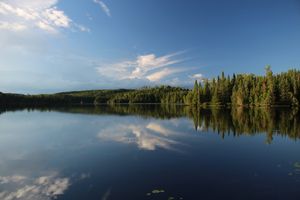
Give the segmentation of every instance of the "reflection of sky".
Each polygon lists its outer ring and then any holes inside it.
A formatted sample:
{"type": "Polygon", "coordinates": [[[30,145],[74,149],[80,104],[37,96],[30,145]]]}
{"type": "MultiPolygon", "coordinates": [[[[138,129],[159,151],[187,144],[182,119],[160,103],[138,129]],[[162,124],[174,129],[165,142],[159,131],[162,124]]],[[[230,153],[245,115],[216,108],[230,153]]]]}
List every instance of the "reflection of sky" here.
{"type": "MultiPolygon", "coordinates": [[[[75,166],[79,159],[85,159],[79,154],[86,151],[90,155],[95,153],[92,149],[97,148],[107,141],[113,141],[124,144],[135,144],[139,149],[150,150],[162,149],[167,150],[178,150],[181,143],[178,138],[184,135],[177,128],[181,126],[187,127],[187,123],[191,123],[188,119],[182,120],[164,120],[146,119],[133,116],[111,116],[79,115],[51,112],[40,112],[36,111],[32,112],[23,111],[21,112],[8,112],[0,115],[0,200],[13,200],[17,199],[26,200],[46,200],[55,199],[66,193],[71,186],[75,185],[84,179],[90,179],[91,176],[88,170],[79,168],[79,171],[65,170],[66,166],[70,166],[76,159],[75,166]]],[[[107,191],[103,191],[102,197],[110,196],[111,190],[106,188],[107,191]]],[[[105,147],[101,152],[106,151],[105,148],[113,149],[114,144],[109,147],[105,147]]],[[[105,158],[98,155],[99,159],[105,158]]]]}
{"type": "MultiPolygon", "coordinates": [[[[145,187],[156,185],[163,185],[175,187],[174,191],[180,191],[182,185],[187,187],[186,195],[209,191],[206,187],[217,184],[224,189],[223,194],[233,188],[242,193],[249,191],[248,186],[267,185],[277,182],[267,178],[272,177],[285,186],[292,178],[299,179],[291,167],[295,162],[299,162],[299,156],[294,152],[299,152],[299,143],[297,142],[276,137],[271,146],[263,143],[264,135],[257,135],[253,137],[229,137],[221,141],[218,134],[201,134],[195,131],[193,121],[187,118],[179,118],[168,120],[131,116],[74,114],[51,112],[10,112],[0,115],[0,200],[30,200],[77,199],[91,195],[91,199],[142,199],[140,198],[125,198],[137,194],[145,195],[149,188],[144,191],[145,187]],[[237,183],[227,184],[234,179],[248,182],[245,187],[237,183]],[[250,174],[259,174],[253,179],[249,179],[250,174]],[[280,179],[280,174],[285,177],[285,181],[280,179]],[[125,184],[131,179],[130,187],[125,184]],[[190,185],[192,180],[196,185],[190,185]]],[[[286,191],[298,192],[298,188],[285,187],[286,191]]],[[[254,190],[260,192],[259,188],[251,188],[254,190]]],[[[207,133],[216,133],[209,130],[207,133]]],[[[204,128],[203,133],[207,132],[204,128]]]]}
{"type": "Polygon", "coordinates": [[[79,120],[81,116],[65,117],[68,115],[48,112],[25,112],[10,112],[0,115],[0,200],[45,200],[56,199],[67,191],[72,183],[87,179],[90,175],[87,173],[82,173],[70,176],[62,173],[61,165],[57,165],[57,160],[62,158],[71,152],[72,150],[80,148],[88,143],[87,138],[84,140],[77,135],[82,133],[73,131],[76,126],[86,122],[79,120]]]}
{"type": "Polygon", "coordinates": [[[124,122],[120,123],[114,126],[110,126],[104,129],[99,132],[98,137],[102,140],[109,140],[127,144],[136,144],[140,149],[149,150],[155,150],[159,148],[170,150],[174,149],[174,146],[181,143],[177,141],[171,136],[179,136],[183,134],[174,130],[174,125],[170,127],[170,123],[168,123],[169,127],[167,127],[158,121],[153,121],[144,123],[139,121],[128,122],[124,122]]]}
{"type": "Polygon", "coordinates": [[[35,179],[28,177],[20,175],[6,176],[0,177],[0,184],[1,188],[6,188],[0,192],[0,200],[12,200],[16,199],[29,200],[45,200],[56,199],[59,195],[63,195],[70,185],[70,178],[63,178],[59,177],[56,173],[52,173],[52,174],[35,178],[35,179]]]}

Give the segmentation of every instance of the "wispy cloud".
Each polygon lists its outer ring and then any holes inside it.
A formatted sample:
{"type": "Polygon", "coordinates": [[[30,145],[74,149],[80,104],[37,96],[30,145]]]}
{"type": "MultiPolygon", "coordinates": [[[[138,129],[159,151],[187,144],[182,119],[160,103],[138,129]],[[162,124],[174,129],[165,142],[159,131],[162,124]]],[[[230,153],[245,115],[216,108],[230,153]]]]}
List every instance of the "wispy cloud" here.
{"type": "Polygon", "coordinates": [[[186,69],[171,66],[179,63],[183,61],[183,60],[176,57],[183,52],[178,52],[176,53],[170,54],[158,57],[154,54],[148,54],[139,56],[134,60],[127,60],[115,63],[102,65],[97,68],[98,73],[102,76],[108,77],[117,80],[131,80],[135,79],[146,80],[152,82],[157,82],[172,74],[174,74],[182,71],[186,69]]]}
{"type": "Polygon", "coordinates": [[[75,28],[81,31],[88,31],[88,29],[82,26],[77,24],[70,19],[64,12],[56,7],[58,0],[45,0],[41,1],[31,0],[5,0],[0,3],[0,17],[1,15],[0,24],[0,29],[3,29],[11,31],[20,31],[36,29],[42,30],[51,33],[57,33],[61,29],[75,28]]]}
{"type": "Polygon", "coordinates": [[[107,16],[111,17],[111,12],[107,5],[101,0],[93,0],[93,2],[99,5],[100,5],[100,6],[102,10],[107,16]]]}
{"type": "Polygon", "coordinates": [[[0,20],[0,29],[9,30],[17,32],[18,31],[22,31],[26,29],[27,28],[26,26],[22,24],[17,23],[1,22],[0,20]]]}
{"type": "Polygon", "coordinates": [[[190,76],[191,79],[198,80],[203,80],[204,77],[203,74],[199,73],[195,74],[194,74],[190,76]]]}
{"type": "Polygon", "coordinates": [[[165,68],[157,72],[151,74],[145,77],[149,80],[149,81],[154,82],[158,81],[162,79],[163,79],[163,78],[175,73],[178,73],[184,70],[185,69],[175,69],[165,68]]]}

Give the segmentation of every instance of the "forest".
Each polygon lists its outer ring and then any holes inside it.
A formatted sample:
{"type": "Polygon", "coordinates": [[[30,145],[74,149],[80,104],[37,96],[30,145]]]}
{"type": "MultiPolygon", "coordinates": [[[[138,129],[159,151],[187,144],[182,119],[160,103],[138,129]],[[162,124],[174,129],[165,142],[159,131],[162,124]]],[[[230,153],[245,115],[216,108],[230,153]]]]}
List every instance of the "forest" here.
{"type": "Polygon", "coordinates": [[[28,95],[0,93],[0,106],[48,106],[71,105],[86,105],[109,104],[170,104],[191,105],[199,107],[214,106],[232,106],[255,107],[280,106],[289,106],[298,107],[300,99],[300,71],[295,69],[277,74],[273,74],[269,65],[265,69],[265,75],[261,76],[252,74],[236,74],[225,76],[224,72],[218,77],[211,79],[206,79],[195,81],[193,89],[189,89],[178,87],[165,86],[145,87],[138,89],[97,90],[79,91],[67,92],[52,94],[28,95]]]}
{"type": "Polygon", "coordinates": [[[269,65],[265,68],[266,72],[264,76],[259,76],[252,74],[239,74],[225,77],[224,71],[220,76],[211,80],[206,79],[199,83],[195,80],[194,88],[184,98],[184,103],[190,105],[224,105],[257,107],[264,106],[280,105],[297,106],[299,105],[300,97],[300,70],[291,70],[274,75],[269,65]]]}

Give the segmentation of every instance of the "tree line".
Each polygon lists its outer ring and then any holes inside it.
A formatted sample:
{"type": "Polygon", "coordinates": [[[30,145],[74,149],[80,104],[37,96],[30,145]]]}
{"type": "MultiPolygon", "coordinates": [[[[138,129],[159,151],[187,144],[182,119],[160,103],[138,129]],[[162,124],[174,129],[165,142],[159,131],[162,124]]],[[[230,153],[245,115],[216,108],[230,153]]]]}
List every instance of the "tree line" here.
{"type": "Polygon", "coordinates": [[[251,106],[249,107],[258,106],[287,105],[292,106],[299,106],[300,96],[300,70],[289,70],[289,71],[274,75],[269,65],[267,66],[265,76],[259,76],[252,74],[242,74],[225,77],[224,71],[220,76],[211,80],[206,79],[200,82],[195,81],[194,88],[185,96],[184,100],[185,104],[198,106],[213,105],[251,106]]]}
{"type": "Polygon", "coordinates": [[[163,104],[181,104],[190,105],[198,107],[213,106],[245,106],[254,107],[278,105],[299,106],[300,96],[300,71],[295,69],[277,74],[273,74],[269,65],[267,66],[265,75],[261,76],[250,74],[241,74],[229,76],[225,76],[224,72],[216,78],[210,79],[205,79],[198,82],[196,79],[193,89],[190,90],[185,88],[167,86],[145,87],[138,89],[98,90],[81,91],[67,92],[54,94],[34,95],[6,94],[0,92],[0,106],[7,106],[11,105],[18,106],[40,106],[69,105],[126,104],[146,103],[163,104]]]}
{"type": "MultiPolygon", "coordinates": [[[[131,91],[120,93],[118,93],[112,96],[107,102],[109,104],[121,104],[123,103],[128,104],[141,103],[172,104],[184,104],[184,98],[188,93],[189,90],[184,88],[167,86],[160,86],[156,87],[146,87],[139,89],[131,91]]],[[[99,98],[102,98],[101,95],[98,95],[95,100],[95,104],[99,103],[99,98]]]]}

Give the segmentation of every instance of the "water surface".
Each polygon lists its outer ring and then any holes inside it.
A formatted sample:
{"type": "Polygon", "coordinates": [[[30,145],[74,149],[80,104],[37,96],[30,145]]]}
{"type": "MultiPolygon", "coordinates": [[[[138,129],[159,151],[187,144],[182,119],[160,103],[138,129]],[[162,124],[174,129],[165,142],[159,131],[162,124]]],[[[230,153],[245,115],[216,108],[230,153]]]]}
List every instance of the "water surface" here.
{"type": "Polygon", "coordinates": [[[161,106],[121,106],[83,107],[44,109],[7,110],[0,115],[0,200],[18,200],[85,199],[94,200],[123,199],[166,199],[291,199],[300,199],[300,127],[298,111],[289,109],[223,110],[196,109],[180,106],[165,107],[161,106]]]}

